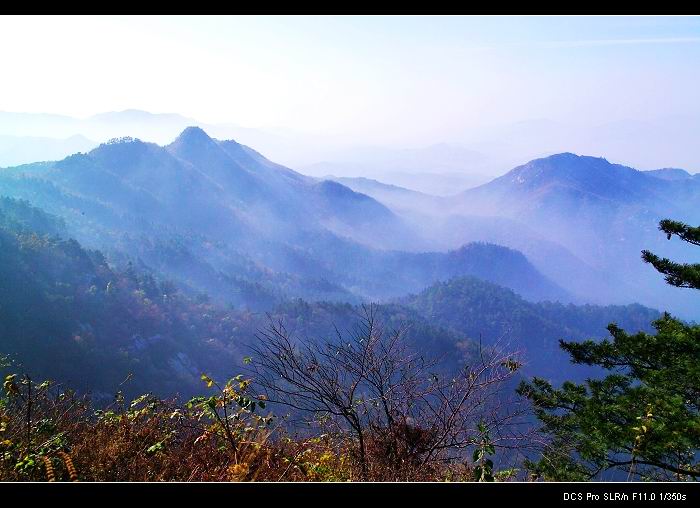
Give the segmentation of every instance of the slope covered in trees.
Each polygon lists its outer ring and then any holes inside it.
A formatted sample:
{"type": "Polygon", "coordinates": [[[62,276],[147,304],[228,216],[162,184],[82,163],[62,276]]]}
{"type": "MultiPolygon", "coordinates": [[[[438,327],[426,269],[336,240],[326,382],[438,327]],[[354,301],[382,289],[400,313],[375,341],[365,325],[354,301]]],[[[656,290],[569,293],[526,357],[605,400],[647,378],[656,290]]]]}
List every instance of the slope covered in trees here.
{"type": "MultiPolygon", "coordinates": [[[[228,308],[209,300],[205,293],[185,293],[169,280],[159,278],[128,260],[112,266],[99,251],[86,250],[75,240],[64,238],[64,224],[25,202],[3,199],[0,214],[0,232],[2,236],[0,301],[3,314],[0,333],[4,353],[13,353],[30,368],[47,376],[73,382],[77,387],[109,392],[130,373],[134,373],[134,391],[153,390],[166,394],[192,389],[203,370],[219,375],[239,364],[258,331],[270,321],[281,321],[301,336],[332,336],[337,329],[349,329],[357,319],[360,308],[355,304],[297,300],[269,299],[267,313],[228,308]]],[[[652,312],[638,307],[601,309],[550,304],[530,304],[507,289],[474,279],[459,279],[437,286],[401,303],[378,305],[378,313],[388,326],[408,325],[407,340],[423,350],[444,358],[464,359],[474,355],[480,333],[486,344],[507,331],[511,338],[524,339],[527,347],[548,343],[575,330],[582,334],[594,328],[602,329],[607,319],[629,324],[652,312]]],[[[245,297],[248,301],[268,296],[263,287],[251,285],[245,297]]],[[[548,348],[538,352],[546,358],[548,348]]]]}
{"type": "Polygon", "coordinates": [[[557,380],[570,375],[572,368],[568,366],[566,356],[559,350],[558,341],[563,338],[573,338],[582,339],[604,335],[606,326],[612,321],[631,330],[651,330],[650,322],[661,315],[658,311],[636,304],[621,306],[568,305],[550,302],[528,302],[510,290],[478,279],[466,277],[438,283],[417,294],[399,301],[433,323],[463,333],[475,340],[482,339],[483,343],[489,345],[499,341],[509,344],[511,349],[524,352],[525,372],[557,380]]]}
{"type": "Polygon", "coordinates": [[[216,302],[259,310],[288,297],[346,302],[393,297],[420,289],[446,276],[470,274],[510,286],[529,299],[571,299],[567,293],[541,275],[522,256],[494,245],[456,249],[455,253],[434,252],[417,231],[376,200],[337,183],[312,179],[272,162],[250,148],[232,141],[217,141],[198,128],[188,128],[168,147],[126,138],[103,144],[86,154],[76,154],[58,162],[36,163],[0,171],[0,194],[23,199],[66,221],[67,233],[88,248],[101,250],[110,261],[129,260],[194,291],[206,291],[216,302]],[[264,294],[252,299],[244,298],[251,285],[259,285],[264,294]]]}
{"type": "Polygon", "coordinates": [[[697,306],[690,295],[670,289],[647,267],[638,262],[639,251],[650,248],[663,257],[681,256],[690,261],[700,262],[699,254],[683,245],[666,242],[655,232],[658,221],[670,215],[691,224],[699,222],[700,178],[681,169],[642,171],[596,157],[560,153],[530,161],[481,186],[447,197],[429,196],[368,180],[346,178],[339,181],[380,201],[421,231],[435,249],[454,249],[467,242],[481,241],[499,244],[522,251],[541,273],[586,303],[611,304],[641,303],[648,306],[668,308],[686,319],[700,320],[697,306]]]}
{"type": "MultiPolygon", "coordinates": [[[[210,302],[206,295],[189,296],[168,280],[159,280],[129,263],[116,267],[111,266],[100,252],[85,250],[77,241],[59,236],[63,229],[62,223],[27,203],[4,198],[0,203],[0,334],[1,352],[12,354],[32,372],[71,383],[77,388],[112,393],[129,373],[135,377],[128,388],[130,392],[150,390],[163,394],[188,393],[199,384],[199,376],[205,371],[215,374],[228,373],[246,354],[245,346],[269,320],[266,314],[228,308],[210,302]]],[[[351,326],[359,309],[351,304],[309,303],[301,301],[279,305],[269,317],[283,319],[308,334],[331,334],[334,326],[351,326]]],[[[411,331],[410,340],[453,352],[464,338],[421,322],[411,331]]],[[[412,322],[406,309],[387,308],[388,321],[397,326],[404,318],[412,322]]],[[[253,286],[247,300],[257,297],[253,286]]]]}
{"type": "MultiPolygon", "coordinates": [[[[551,241],[558,243],[595,270],[602,272],[607,283],[605,292],[622,296],[624,302],[637,301],[656,307],[668,306],[687,319],[698,319],[697,306],[690,295],[670,289],[647,267],[637,262],[641,249],[651,249],[665,256],[682,256],[691,261],[699,261],[698,254],[682,245],[665,242],[656,232],[656,225],[662,218],[671,216],[692,224],[700,222],[700,179],[687,175],[681,178],[659,178],[659,173],[652,173],[613,163],[603,158],[562,153],[530,161],[481,186],[464,192],[452,198],[453,212],[504,217],[516,220],[551,241]]],[[[566,287],[566,272],[555,278],[553,273],[544,272],[566,287]]]]}

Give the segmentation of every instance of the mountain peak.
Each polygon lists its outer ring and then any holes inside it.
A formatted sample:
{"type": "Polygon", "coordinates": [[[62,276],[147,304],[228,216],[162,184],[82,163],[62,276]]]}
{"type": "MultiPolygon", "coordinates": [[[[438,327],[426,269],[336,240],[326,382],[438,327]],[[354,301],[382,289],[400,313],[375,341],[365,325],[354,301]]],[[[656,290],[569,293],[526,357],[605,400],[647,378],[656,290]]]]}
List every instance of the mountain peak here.
{"type": "MultiPolygon", "coordinates": [[[[114,138],[100,145],[89,152],[88,155],[95,160],[98,160],[107,167],[118,169],[120,173],[124,173],[126,169],[134,166],[144,160],[153,157],[158,158],[163,149],[154,143],[145,142],[137,138],[127,136],[119,138],[114,138]]],[[[63,162],[67,162],[70,158],[66,158],[63,162]]]]}
{"type": "Polygon", "coordinates": [[[201,128],[197,126],[190,126],[185,128],[175,141],[175,143],[214,143],[213,139],[201,128]]]}
{"type": "Polygon", "coordinates": [[[564,162],[569,162],[573,163],[578,162],[595,162],[599,163],[610,164],[605,158],[586,155],[581,155],[571,152],[562,152],[531,161],[527,164],[542,162],[540,161],[557,162],[559,163],[564,162]]]}
{"type": "Polygon", "coordinates": [[[114,145],[135,144],[140,144],[144,143],[138,138],[136,138],[129,136],[124,136],[120,137],[111,138],[102,145],[114,145]]]}
{"type": "Polygon", "coordinates": [[[564,152],[533,160],[512,170],[501,178],[521,185],[534,183],[539,184],[550,180],[571,181],[589,180],[604,176],[609,177],[616,174],[632,172],[636,170],[613,164],[604,158],[576,154],[569,152],[564,152]]]}
{"type": "Polygon", "coordinates": [[[107,156],[111,157],[118,153],[120,158],[121,157],[131,154],[141,153],[147,150],[147,146],[148,144],[137,138],[129,136],[122,136],[124,137],[113,138],[99,145],[90,151],[89,154],[96,157],[102,157],[107,156]]]}
{"type": "Polygon", "coordinates": [[[594,202],[610,208],[641,200],[645,202],[653,196],[666,184],[660,177],[619,164],[613,163],[601,157],[578,155],[567,152],[536,159],[515,168],[504,175],[464,194],[474,196],[479,195],[480,205],[483,209],[497,210],[508,209],[510,214],[516,215],[537,210],[539,214],[548,214],[552,217],[578,213],[582,206],[589,206],[594,202]]]}
{"type": "Polygon", "coordinates": [[[578,159],[585,156],[581,156],[572,152],[563,152],[554,154],[544,158],[548,159],[578,159]]]}

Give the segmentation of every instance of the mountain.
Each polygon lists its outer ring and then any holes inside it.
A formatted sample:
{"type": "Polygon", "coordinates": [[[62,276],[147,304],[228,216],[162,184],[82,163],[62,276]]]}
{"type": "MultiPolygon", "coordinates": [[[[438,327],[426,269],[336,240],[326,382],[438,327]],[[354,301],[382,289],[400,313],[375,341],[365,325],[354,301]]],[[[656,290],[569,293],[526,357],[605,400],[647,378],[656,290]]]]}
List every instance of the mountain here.
{"type": "Polygon", "coordinates": [[[482,125],[465,136],[465,146],[488,157],[490,169],[489,174],[502,174],[505,170],[525,161],[568,151],[581,154],[602,155],[611,160],[624,161],[631,166],[645,170],[668,166],[688,169],[692,173],[700,170],[700,160],[695,149],[695,134],[700,128],[700,115],[691,113],[683,115],[666,115],[642,121],[630,118],[597,124],[578,123],[575,119],[554,121],[546,118],[524,120],[510,124],[486,126],[482,125]]]}
{"type": "MultiPolygon", "coordinates": [[[[147,390],[167,396],[177,393],[188,395],[198,391],[202,371],[221,378],[239,366],[256,334],[271,321],[281,322],[297,337],[323,337],[355,327],[362,308],[347,302],[310,302],[299,299],[280,300],[262,313],[220,305],[200,293],[192,295],[146,268],[130,263],[115,268],[100,251],[87,249],[68,236],[65,222],[23,201],[0,197],[0,307],[4,316],[0,323],[0,354],[11,354],[28,372],[62,381],[80,389],[90,389],[97,398],[111,396],[131,372],[134,378],[122,389],[134,396],[147,390]]],[[[479,256],[493,256],[488,246],[472,246],[449,254],[449,262],[443,265],[441,276],[447,279],[416,294],[375,306],[377,318],[387,330],[406,327],[408,344],[428,357],[444,359],[443,368],[456,369],[464,362],[477,362],[480,338],[484,347],[493,346],[500,335],[507,334],[509,349],[524,351],[529,362],[527,368],[549,376],[570,374],[566,362],[554,364],[560,357],[555,339],[601,336],[609,320],[632,330],[643,328],[659,313],[639,306],[601,307],[528,302],[509,289],[472,277],[450,278],[450,274],[470,270],[462,264],[480,265],[479,256]]],[[[528,274],[527,264],[519,253],[504,251],[501,255],[522,259],[514,272],[528,274]]],[[[504,263],[494,258],[492,264],[496,268],[504,263]]],[[[501,274],[511,280],[514,274],[501,274]]]]}
{"type": "Polygon", "coordinates": [[[563,153],[531,161],[484,185],[464,192],[450,199],[450,211],[455,214],[504,217],[521,223],[545,238],[562,246],[595,270],[602,272],[609,278],[609,286],[633,301],[639,301],[656,306],[673,305],[672,310],[697,319],[697,306],[688,295],[666,286],[656,272],[639,261],[640,250],[649,249],[663,255],[692,261],[697,255],[674,242],[668,242],[657,230],[658,221],[663,218],[672,218],[691,223],[700,223],[700,180],[693,178],[679,179],[659,178],[657,173],[641,171],[599,158],[563,153]]]}
{"type": "Polygon", "coordinates": [[[137,136],[150,140],[164,141],[173,138],[186,127],[198,122],[178,114],[160,114],[132,109],[122,111],[101,113],[85,118],[78,118],[62,115],[35,113],[24,113],[0,111],[0,135],[59,138],[66,138],[78,135],[100,141],[105,141],[112,138],[128,135],[137,136]]]}
{"type": "Polygon", "coordinates": [[[484,185],[464,192],[459,198],[477,199],[483,205],[483,197],[490,199],[490,207],[500,209],[512,214],[532,211],[546,213],[553,207],[565,212],[567,217],[579,212],[580,207],[590,203],[594,206],[606,205],[614,207],[624,203],[651,203],[660,201],[665,206],[672,204],[662,192],[670,186],[661,184],[652,176],[631,168],[617,164],[612,164],[603,158],[580,156],[570,153],[563,153],[531,161],[484,185]]]}
{"type": "Polygon", "coordinates": [[[193,119],[182,115],[171,113],[153,113],[135,109],[128,109],[121,111],[116,111],[100,113],[91,116],[86,120],[106,124],[121,124],[130,126],[136,123],[143,126],[156,125],[171,125],[180,123],[194,123],[193,119]]]}
{"type": "Polygon", "coordinates": [[[396,148],[365,146],[356,146],[336,151],[329,155],[329,159],[300,167],[305,174],[321,176],[327,174],[332,174],[338,177],[355,177],[376,179],[416,191],[442,195],[449,195],[487,181],[491,168],[491,161],[482,154],[458,144],[440,143],[418,148],[396,148]]]}
{"type": "Polygon", "coordinates": [[[568,355],[560,350],[558,340],[578,340],[606,337],[606,326],[613,321],[629,332],[641,330],[651,331],[650,322],[662,315],[657,311],[637,304],[623,306],[565,305],[560,303],[544,302],[535,303],[526,301],[512,291],[479,279],[461,277],[438,283],[415,295],[400,299],[399,303],[416,311],[419,315],[435,325],[455,331],[487,346],[499,346],[507,350],[522,352],[525,365],[525,375],[535,375],[549,378],[557,382],[570,379],[576,372],[580,378],[586,371],[569,365],[568,355]]]}
{"type": "Polygon", "coordinates": [[[311,300],[354,301],[388,298],[418,290],[442,278],[465,274],[480,276],[515,289],[529,299],[570,299],[567,293],[537,272],[526,259],[495,245],[475,246],[450,253],[432,251],[417,230],[382,204],[337,182],[319,181],[272,162],[254,150],[236,142],[214,140],[198,127],[189,127],[165,147],[131,138],[121,138],[105,143],[86,154],[77,154],[57,162],[36,163],[3,170],[0,174],[0,194],[24,199],[65,220],[69,234],[87,247],[102,250],[111,262],[123,265],[131,261],[194,292],[206,292],[218,302],[263,310],[291,296],[311,300]]]}
{"type": "Polygon", "coordinates": [[[663,218],[675,218],[691,223],[700,223],[700,178],[680,169],[641,171],[600,158],[563,153],[531,161],[484,185],[447,197],[432,196],[365,178],[334,178],[382,202],[424,235],[427,243],[435,249],[455,249],[466,242],[484,242],[502,245],[523,252],[538,271],[570,293],[574,301],[604,304],[637,301],[653,306],[667,309],[688,319],[700,319],[692,295],[669,288],[654,270],[640,261],[640,250],[648,249],[666,256],[691,261],[699,258],[697,253],[678,242],[669,242],[657,230],[658,221],[663,218]]]}
{"type": "Polygon", "coordinates": [[[172,349],[181,350],[189,343],[188,350],[206,354],[208,345],[200,340],[196,331],[190,330],[178,311],[177,299],[165,296],[172,293],[166,285],[158,286],[152,278],[143,277],[142,284],[135,283],[126,274],[113,271],[99,252],[85,250],[74,240],[57,236],[63,231],[59,222],[27,203],[1,198],[0,203],[0,303],[3,317],[0,321],[0,349],[22,363],[28,372],[70,382],[78,389],[114,390],[130,371],[138,369],[139,384],[152,385],[159,379],[159,387],[173,393],[188,384],[168,367],[172,349]],[[152,339],[162,357],[141,355],[130,347],[142,334],[152,339]]]}
{"type": "MultiPolygon", "coordinates": [[[[3,317],[0,321],[0,355],[10,354],[30,374],[68,383],[74,388],[91,391],[99,401],[103,397],[110,401],[117,390],[124,390],[129,397],[148,391],[170,397],[177,393],[186,396],[199,392],[203,371],[218,378],[228,377],[235,368],[240,368],[249,344],[270,319],[283,322],[299,336],[319,337],[355,326],[361,309],[348,303],[310,303],[302,300],[286,301],[272,307],[267,315],[215,305],[202,295],[190,297],[167,280],[161,280],[133,265],[118,269],[111,267],[102,252],[84,249],[78,242],[65,236],[65,223],[22,201],[0,197],[0,307],[3,317]]],[[[378,307],[377,317],[388,327],[408,326],[407,341],[426,354],[448,357],[450,367],[462,361],[473,361],[477,345],[458,332],[445,330],[415,315],[408,309],[395,305],[378,307]]]]}
{"type": "MultiPolygon", "coordinates": [[[[309,135],[288,129],[269,129],[263,130],[245,127],[232,123],[212,123],[202,122],[179,114],[169,113],[155,113],[134,109],[100,113],[84,118],[79,118],[62,115],[35,113],[25,113],[0,111],[0,136],[61,139],[77,136],[82,136],[96,141],[91,148],[102,142],[115,138],[129,136],[161,144],[168,143],[187,127],[196,125],[218,138],[227,139],[234,138],[242,141],[246,144],[257,147],[269,155],[288,164],[306,163],[315,162],[325,146],[331,143],[326,136],[309,135]]],[[[38,152],[33,156],[28,153],[19,160],[4,165],[9,165],[33,162],[40,160],[57,160],[75,152],[64,152],[57,156],[45,157],[38,152]]]]}
{"type": "Polygon", "coordinates": [[[388,207],[397,213],[403,215],[410,215],[417,211],[423,214],[436,215],[441,208],[442,199],[437,196],[405,188],[397,185],[387,184],[371,178],[361,177],[341,177],[330,175],[322,178],[336,181],[356,191],[370,196],[388,207]]]}
{"type": "Polygon", "coordinates": [[[572,252],[556,242],[536,232],[526,224],[507,217],[455,214],[446,203],[447,198],[422,193],[362,177],[329,177],[357,191],[369,195],[389,207],[392,211],[405,218],[420,231],[434,249],[441,250],[457,249],[466,242],[482,242],[500,245],[521,251],[539,271],[558,284],[566,287],[575,300],[583,302],[629,302],[629,295],[613,293],[607,283],[607,277],[579,258],[572,252]]]}
{"type": "MultiPolygon", "coordinates": [[[[581,240],[591,240],[599,244],[594,251],[606,248],[602,241],[613,240],[619,248],[627,227],[635,234],[635,229],[643,229],[650,240],[659,238],[654,232],[659,217],[670,216],[691,222],[700,221],[700,211],[695,205],[700,197],[700,184],[694,179],[680,181],[676,179],[659,178],[653,173],[640,171],[598,158],[565,153],[531,161],[486,184],[457,195],[453,201],[455,209],[475,214],[505,216],[518,219],[543,233],[554,233],[565,246],[581,244],[581,240]]],[[[605,264],[610,258],[589,256],[592,264],[605,264]]]]}

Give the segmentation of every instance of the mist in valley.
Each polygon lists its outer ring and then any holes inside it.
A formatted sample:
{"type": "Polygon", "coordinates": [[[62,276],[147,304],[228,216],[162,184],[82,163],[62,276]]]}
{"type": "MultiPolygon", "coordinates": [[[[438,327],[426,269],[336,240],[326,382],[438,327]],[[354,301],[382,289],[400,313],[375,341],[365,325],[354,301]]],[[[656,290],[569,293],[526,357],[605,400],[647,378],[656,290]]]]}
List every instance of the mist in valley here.
{"type": "MultiPolygon", "coordinates": [[[[584,383],[610,366],[565,346],[567,341],[587,341],[590,349],[621,330],[650,339],[663,325],[695,331],[700,318],[695,278],[700,255],[693,232],[700,223],[700,106],[694,86],[699,76],[698,18],[625,19],[537,18],[323,18],[157,18],[103,17],[85,20],[41,18],[34,23],[57,44],[46,49],[19,29],[31,21],[0,18],[0,43],[21,40],[21,51],[3,56],[3,65],[20,78],[0,84],[0,370],[18,364],[35,378],[50,377],[73,386],[107,408],[116,392],[132,398],[146,391],[160,397],[191,397],[237,371],[260,374],[274,392],[269,372],[255,371],[263,347],[287,353],[262,359],[293,385],[300,379],[336,379],[333,395],[356,370],[338,374],[330,357],[362,358],[351,348],[386,347],[381,367],[403,365],[404,371],[387,375],[390,383],[421,365],[421,388],[442,396],[472,386],[473,366],[488,378],[483,404],[500,419],[519,383],[584,383]],[[78,49],[89,64],[76,64],[70,77],[56,65],[78,49]],[[297,354],[310,365],[281,365],[297,354]],[[662,261],[644,262],[641,251],[650,251],[662,261]],[[399,350],[412,360],[387,360],[399,350]],[[504,381],[492,400],[492,380],[504,381]],[[130,37],[118,37],[128,20],[130,37]]],[[[445,449],[474,447],[482,425],[469,420],[459,437],[445,449]]],[[[515,427],[533,432],[534,413],[528,411],[515,427]]],[[[367,424],[374,431],[394,424],[390,413],[387,422],[367,424]]],[[[369,475],[364,457],[353,474],[369,475]]],[[[331,418],[351,413],[355,399],[331,418]]],[[[359,416],[343,432],[357,432],[359,416]]],[[[519,400],[534,397],[532,385],[519,400]]],[[[285,385],[291,401],[299,393],[285,385]]],[[[285,400],[270,405],[283,411],[285,400]]]]}

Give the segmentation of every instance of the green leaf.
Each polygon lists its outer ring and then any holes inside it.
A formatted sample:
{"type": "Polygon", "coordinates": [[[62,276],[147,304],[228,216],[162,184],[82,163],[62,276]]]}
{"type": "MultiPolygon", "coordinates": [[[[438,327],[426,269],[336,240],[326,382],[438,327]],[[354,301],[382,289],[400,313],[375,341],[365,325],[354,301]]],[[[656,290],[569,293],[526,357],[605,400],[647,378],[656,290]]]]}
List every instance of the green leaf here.
{"type": "Polygon", "coordinates": [[[208,388],[210,388],[213,384],[214,383],[212,379],[208,376],[206,374],[202,374],[201,376],[201,380],[202,380],[206,383],[208,388]]]}
{"type": "Polygon", "coordinates": [[[164,445],[163,442],[158,442],[153,445],[148,448],[147,448],[146,452],[147,454],[151,454],[155,453],[164,449],[164,445]]]}

